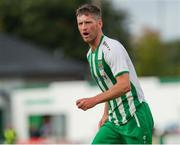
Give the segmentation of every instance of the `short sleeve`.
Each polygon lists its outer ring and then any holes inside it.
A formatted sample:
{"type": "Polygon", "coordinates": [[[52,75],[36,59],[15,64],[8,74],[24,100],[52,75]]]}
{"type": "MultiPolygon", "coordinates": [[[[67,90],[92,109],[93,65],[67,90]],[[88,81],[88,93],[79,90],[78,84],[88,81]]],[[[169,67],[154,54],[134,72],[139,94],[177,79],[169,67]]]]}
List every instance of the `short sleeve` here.
{"type": "Polygon", "coordinates": [[[118,43],[114,45],[108,50],[110,51],[106,51],[104,55],[105,56],[105,60],[111,69],[112,72],[114,76],[115,77],[119,76],[125,73],[129,73],[128,62],[127,55],[128,55],[124,47],[119,43],[118,43]]]}

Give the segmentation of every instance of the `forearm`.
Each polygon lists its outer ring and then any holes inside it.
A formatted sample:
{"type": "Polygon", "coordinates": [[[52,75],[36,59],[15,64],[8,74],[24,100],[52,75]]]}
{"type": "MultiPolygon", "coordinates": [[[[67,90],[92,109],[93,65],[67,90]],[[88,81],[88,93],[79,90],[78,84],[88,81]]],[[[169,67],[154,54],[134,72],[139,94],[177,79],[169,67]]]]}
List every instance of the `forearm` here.
{"type": "MultiPolygon", "coordinates": [[[[123,74],[123,75],[116,78],[117,82],[117,83],[108,90],[96,96],[87,98],[83,98],[76,101],[76,105],[79,106],[77,107],[85,111],[86,110],[91,108],[95,106],[100,103],[106,102],[110,100],[114,99],[121,96],[130,91],[130,83],[128,74],[123,74]]],[[[108,112],[108,104],[106,104],[105,108],[105,112],[108,112]]]]}
{"type": "Polygon", "coordinates": [[[128,81],[122,82],[124,81],[120,81],[118,82],[108,90],[102,93],[97,95],[96,97],[95,95],[95,98],[97,102],[97,104],[105,102],[116,98],[121,96],[130,91],[131,87],[130,89],[130,82],[128,81]]]}
{"type": "Polygon", "coordinates": [[[112,88],[107,91],[97,95],[96,97],[95,95],[96,101],[97,99],[97,104],[101,103],[114,99],[123,95],[127,92],[129,91],[129,89],[125,91],[124,91],[118,87],[117,89],[116,86],[113,86],[112,88]]]}

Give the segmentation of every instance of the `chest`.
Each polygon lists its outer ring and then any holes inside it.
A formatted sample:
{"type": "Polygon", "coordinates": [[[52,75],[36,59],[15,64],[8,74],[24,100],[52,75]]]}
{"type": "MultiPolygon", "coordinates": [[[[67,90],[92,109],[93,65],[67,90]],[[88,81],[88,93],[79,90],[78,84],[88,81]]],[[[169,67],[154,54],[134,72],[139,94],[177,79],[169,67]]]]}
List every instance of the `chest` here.
{"type": "Polygon", "coordinates": [[[99,54],[96,54],[92,53],[89,58],[88,60],[89,62],[91,73],[94,78],[96,78],[96,80],[103,81],[107,81],[109,82],[110,80],[114,79],[114,77],[112,73],[111,69],[107,63],[106,63],[103,53],[98,55],[99,54]]]}

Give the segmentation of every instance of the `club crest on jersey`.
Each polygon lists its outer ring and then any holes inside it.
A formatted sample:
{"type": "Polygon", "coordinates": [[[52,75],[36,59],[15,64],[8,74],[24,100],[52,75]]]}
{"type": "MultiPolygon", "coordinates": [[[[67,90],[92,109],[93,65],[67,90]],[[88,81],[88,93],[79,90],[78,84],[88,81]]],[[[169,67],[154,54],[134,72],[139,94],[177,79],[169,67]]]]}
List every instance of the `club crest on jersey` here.
{"type": "Polygon", "coordinates": [[[98,60],[98,68],[101,70],[103,70],[103,67],[102,60],[98,60]]]}
{"type": "Polygon", "coordinates": [[[104,79],[107,79],[105,72],[103,67],[102,60],[98,60],[98,65],[99,71],[101,75],[104,79]]]}

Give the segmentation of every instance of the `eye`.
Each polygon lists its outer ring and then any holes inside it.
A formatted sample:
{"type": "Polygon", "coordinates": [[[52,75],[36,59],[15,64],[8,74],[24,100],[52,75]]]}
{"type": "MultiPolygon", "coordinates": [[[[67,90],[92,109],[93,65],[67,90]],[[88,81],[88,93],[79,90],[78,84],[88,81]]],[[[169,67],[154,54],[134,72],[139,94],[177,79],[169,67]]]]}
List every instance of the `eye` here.
{"type": "Polygon", "coordinates": [[[92,21],[87,21],[86,24],[90,24],[91,22],[92,21]]]}
{"type": "Polygon", "coordinates": [[[78,25],[82,25],[84,23],[80,22],[79,21],[78,25]]]}

